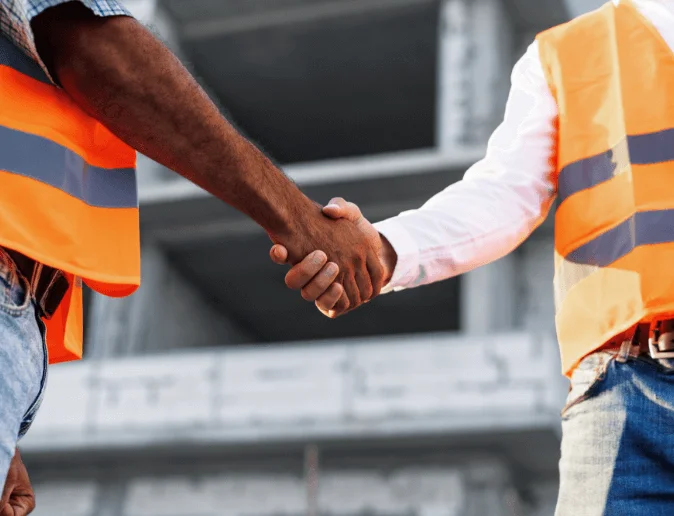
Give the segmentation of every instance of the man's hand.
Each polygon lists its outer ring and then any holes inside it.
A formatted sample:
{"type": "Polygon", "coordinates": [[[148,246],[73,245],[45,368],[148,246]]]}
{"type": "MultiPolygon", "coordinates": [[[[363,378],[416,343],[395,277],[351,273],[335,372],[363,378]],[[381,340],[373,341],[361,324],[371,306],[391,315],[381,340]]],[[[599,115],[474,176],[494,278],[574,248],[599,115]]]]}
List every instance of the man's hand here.
{"type": "Polygon", "coordinates": [[[0,516],[25,516],[31,513],[35,507],[35,497],[26,468],[22,460],[19,450],[17,448],[9,469],[0,501],[0,516]]]}
{"type": "MultiPolygon", "coordinates": [[[[272,240],[283,247],[284,263],[298,264],[310,253],[317,249],[323,252],[325,257],[331,261],[324,274],[337,282],[342,290],[336,301],[330,306],[342,314],[350,307],[354,308],[377,296],[385,283],[385,271],[380,259],[381,241],[377,232],[363,231],[363,222],[367,222],[356,207],[357,216],[342,216],[341,212],[333,212],[334,208],[328,208],[326,214],[335,216],[325,217],[321,212],[321,208],[316,205],[314,213],[310,212],[300,218],[290,234],[281,236],[270,233],[272,240]]],[[[303,296],[306,300],[315,301],[324,291],[312,293],[317,287],[313,285],[303,291],[303,296]]],[[[291,274],[288,286],[295,289],[301,288],[291,274]]]]}
{"type": "MultiPolygon", "coordinates": [[[[335,262],[329,262],[323,249],[319,249],[306,256],[303,260],[295,265],[286,276],[286,283],[289,288],[300,290],[303,298],[309,301],[315,301],[317,308],[325,315],[331,318],[335,318],[340,315],[359,306],[369,299],[364,299],[357,303],[345,303],[344,289],[339,280],[339,267],[335,262]]],[[[344,219],[352,223],[366,239],[377,250],[377,257],[383,270],[384,278],[384,284],[390,281],[397,259],[396,254],[389,242],[385,239],[363,215],[357,206],[340,198],[334,198],[323,210],[324,214],[333,219],[344,219]]],[[[282,264],[288,263],[288,251],[283,245],[275,245],[270,252],[270,256],[275,263],[282,264]]],[[[377,291],[372,297],[377,296],[377,291]]]]}

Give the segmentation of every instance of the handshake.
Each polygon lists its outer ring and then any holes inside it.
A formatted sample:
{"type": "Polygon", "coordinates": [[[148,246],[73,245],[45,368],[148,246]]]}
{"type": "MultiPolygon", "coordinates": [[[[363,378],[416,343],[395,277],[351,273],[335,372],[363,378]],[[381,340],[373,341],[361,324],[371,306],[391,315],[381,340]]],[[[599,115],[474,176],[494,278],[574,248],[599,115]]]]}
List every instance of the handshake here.
{"type": "Polygon", "coordinates": [[[302,220],[298,225],[298,230],[285,238],[271,236],[275,243],[270,252],[271,260],[278,264],[293,264],[284,281],[289,288],[300,291],[306,301],[314,302],[319,310],[328,317],[335,318],[373,299],[390,280],[396,265],[397,255],[390,244],[361,213],[357,206],[340,198],[335,198],[321,210],[322,214],[302,220]]]}

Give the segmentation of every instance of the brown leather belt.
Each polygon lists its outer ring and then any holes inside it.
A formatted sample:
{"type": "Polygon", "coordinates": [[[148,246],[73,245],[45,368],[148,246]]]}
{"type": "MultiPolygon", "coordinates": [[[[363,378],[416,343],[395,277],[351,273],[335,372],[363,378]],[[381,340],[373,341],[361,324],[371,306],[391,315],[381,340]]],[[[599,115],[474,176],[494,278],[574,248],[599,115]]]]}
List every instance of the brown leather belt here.
{"type": "Polygon", "coordinates": [[[634,349],[638,354],[647,355],[656,360],[669,359],[674,359],[674,319],[655,320],[649,323],[640,323],[626,332],[615,337],[602,348],[607,349],[616,349],[621,347],[625,341],[631,341],[634,349]]]}
{"type": "Polygon", "coordinates": [[[30,287],[31,296],[35,304],[40,316],[46,319],[50,319],[53,315],[63,299],[69,288],[69,283],[62,271],[42,264],[22,254],[10,249],[3,249],[12,259],[15,263],[18,269],[28,282],[30,287]]]}

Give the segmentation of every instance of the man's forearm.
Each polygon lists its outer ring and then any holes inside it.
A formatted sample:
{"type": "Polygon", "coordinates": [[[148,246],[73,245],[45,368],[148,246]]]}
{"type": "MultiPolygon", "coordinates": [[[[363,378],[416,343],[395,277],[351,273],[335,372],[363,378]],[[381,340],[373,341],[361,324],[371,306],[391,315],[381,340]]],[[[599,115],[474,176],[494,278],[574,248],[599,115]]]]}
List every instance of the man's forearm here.
{"type": "Polygon", "coordinates": [[[33,26],[38,52],[66,92],[83,108],[127,143],[149,157],[175,171],[252,218],[273,236],[284,236],[291,230],[292,225],[310,210],[319,211],[307,197],[252,144],[239,134],[224,118],[205,93],[172,53],[136,20],[126,17],[98,18],[79,3],[73,2],[49,9],[34,19],[33,26]]]}

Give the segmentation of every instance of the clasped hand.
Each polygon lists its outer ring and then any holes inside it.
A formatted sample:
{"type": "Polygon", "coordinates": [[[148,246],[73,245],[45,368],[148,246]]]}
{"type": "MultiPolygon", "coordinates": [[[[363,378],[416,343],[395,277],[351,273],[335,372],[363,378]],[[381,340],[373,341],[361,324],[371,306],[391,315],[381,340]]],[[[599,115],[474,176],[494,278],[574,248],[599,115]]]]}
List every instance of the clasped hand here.
{"type": "Polygon", "coordinates": [[[273,246],[270,252],[271,260],[278,264],[295,264],[286,276],[285,281],[289,288],[300,291],[304,299],[315,303],[318,309],[325,315],[331,318],[335,318],[369,301],[380,293],[381,289],[390,279],[395,265],[396,255],[389,243],[362,214],[357,206],[340,198],[334,198],[321,211],[333,224],[341,222],[340,231],[347,231],[354,247],[347,253],[348,249],[338,249],[334,251],[323,247],[316,247],[301,260],[290,260],[287,247],[279,243],[273,246]]]}

